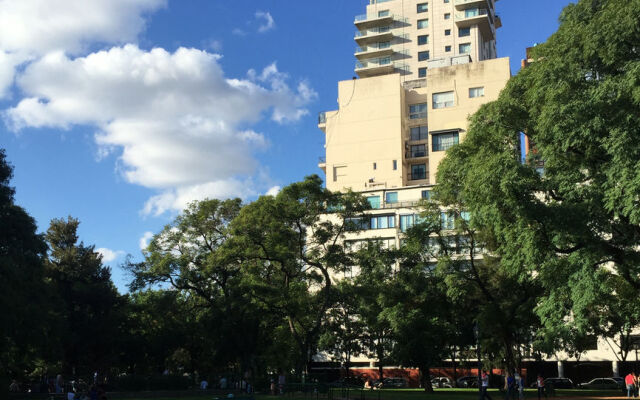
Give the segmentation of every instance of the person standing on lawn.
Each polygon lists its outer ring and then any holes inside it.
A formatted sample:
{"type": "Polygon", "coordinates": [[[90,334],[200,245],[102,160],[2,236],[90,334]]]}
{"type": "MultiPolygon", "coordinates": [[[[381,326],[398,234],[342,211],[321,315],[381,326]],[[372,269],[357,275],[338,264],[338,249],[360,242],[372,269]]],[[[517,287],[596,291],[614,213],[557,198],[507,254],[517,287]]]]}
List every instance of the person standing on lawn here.
{"type": "Polygon", "coordinates": [[[486,371],[482,371],[481,378],[481,393],[480,400],[484,400],[485,398],[489,400],[493,400],[490,396],[487,392],[487,391],[489,387],[489,376],[486,371]]]}
{"type": "Polygon", "coordinates": [[[631,398],[633,394],[634,398],[635,396],[635,378],[633,373],[629,373],[625,378],[625,382],[627,390],[627,398],[631,398]]]}
{"type": "Polygon", "coordinates": [[[541,400],[541,395],[543,394],[546,400],[547,397],[548,399],[545,389],[545,385],[544,380],[541,374],[538,374],[536,382],[537,390],[538,400],[541,400]]]}

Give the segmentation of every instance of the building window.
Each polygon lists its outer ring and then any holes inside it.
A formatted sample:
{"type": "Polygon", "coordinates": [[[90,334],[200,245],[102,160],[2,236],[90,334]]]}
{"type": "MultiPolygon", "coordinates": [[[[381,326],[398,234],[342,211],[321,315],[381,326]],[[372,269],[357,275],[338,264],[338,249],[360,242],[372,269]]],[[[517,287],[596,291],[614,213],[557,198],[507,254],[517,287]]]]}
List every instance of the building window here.
{"type": "Polygon", "coordinates": [[[422,35],[418,36],[418,45],[425,45],[429,43],[429,35],[422,35]]]}
{"type": "Polygon", "coordinates": [[[376,170],[377,168],[377,164],[375,161],[373,164],[373,170],[376,170]]]}
{"type": "Polygon", "coordinates": [[[427,153],[426,150],[426,146],[423,144],[419,145],[412,145],[410,148],[410,158],[426,157],[427,153]]]}
{"type": "Polygon", "coordinates": [[[431,192],[428,190],[422,190],[421,194],[421,198],[423,199],[430,200],[431,198],[431,192]]]}
{"type": "Polygon", "coordinates": [[[459,143],[459,133],[457,131],[453,132],[441,133],[432,135],[432,152],[445,151],[459,143]]]}
{"type": "Polygon", "coordinates": [[[411,165],[411,173],[410,180],[417,180],[426,179],[426,164],[418,164],[416,165],[411,165]]]}
{"type": "Polygon", "coordinates": [[[447,0],[444,0],[444,3],[448,3],[451,1],[447,0]]]}
{"type": "Polygon", "coordinates": [[[414,226],[416,218],[416,214],[412,214],[410,215],[400,215],[400,231],[405,232],[409,229],[414,226]]]}
{"type": "Polygon", "coordinates": [[[467,28],[459,28],[459,37],[466,37],[470,36],[470,27],[465,27],[467,28]]]}
{"type": "Polygon", "coordinates": [[[469,97],[472,98],[480,97],[484,97],[484,87],[478,87],[474,88],[470,88],[469,91],[469,97]]]}
{"type": "Polygon", "coordinates": [[[449,36],[451,35],[451,31],[450,29],[446,29],[444,32],[445,36],[449,36]]]}
{"type": "Polygon", "coordinates": [[[388,10],[383,10],[378,12],[378,16],[379,18],[384,17],[390,16],[390,11],[388,10]]]}
{"type": "Polygon", "coordinates": [[[396,192],[387,192],[385,195],[385,203],[390,204],[397,203],[398,201],[398,193],[396,192]]]}
{"type": "Polygon", "coordinates": [[[383,216],[379,216],[371,217],[370,222],[370,229],[386,229],[395,227],[395,215],[385,215],[383,216]]]}
{"type": "Polygon", "coordinates": [[[462,54],[469,54],[471,51],[471,43],[462,43],[464,44],[459,44],[459,53],[462,54]]]}
{"type": "Polygon", "coordinates": [[[422,52],[418,52],[418,61],[424,61],[429,60],[430,56],[430,55],[429,51],[420,51],[422,52]]]}
{"type": "Polygon", "coordinates": [[[412,127],[410,130],[410,140],[415,141],[424,140],[428,139],[428,127],[426,126],[419,126],[417,127],[412,127]]]}
{"type": "Polygon", "coordinates": [[[429,24],[429,20],[427,19],[422,19],[417,21],[417,28],[419,29],[423,29],[428,28],[429,24]]]}
{"type": "Polygon", "coordinates": [[[409,118],[412,119],[416,119],[427,118],[427,103],[419,103],[421,104],[417,104],[411,105],[409,107],[409,118]]]}
{"type": "Polygon", "coordinates": [[[393,160],[392,165],[393,170],[397,170],[397,160],[393,160]]]}
{"type": "Polygon", "coordinates": [[[449,20],[451,16],[451,14],[449,13],[445,13],[444,15],[444,19],[447,20],[449,20]]]}
{"type": "Polygon", "coordinates": [[[391,42],[387,41],[388,42],[381,42],[377,43],[377,48],[380,49],[385,49],[391,47],[391,42]]]}
{"type": "Polygon", "coordinates": [[[480,12],[478,8],[473,8],[475,9],[466,9],[465,12],[465,18],[469,18],[474,17],[480,15],[480,12]]]}
{"type": "Polygon", "coordinates": [[[421,78],[425,78],[427,75],[427,68],[425,67],[423,67],[418,69],[418,77],[421,78]]]}
{"type": "Polygon", "coordinates": [[[451,46],[449,45],[447,46],[445,46],[445,52],[450,52],[451,50],[451,46]]]}
{"type": "Polygon", "coordinates": [[[417,13],[421,13],[428,12],[428,3],[421,3],[417,4],[417,13]]]}
{"type": "Polygon", "coordinates": [[[441,212],[441,228],[444,230],[453,230],[455,227],[455,214],[451,212],[441,212]]]}
{"type": "Polygon", "coordinates": [[[435,93],[432,96],[432,105],[433,109],[449,108],[454,106],[454,91],[449,92],[435,93]]]}
{"type": "Polygon", "coordinates": [[[368,201],[372,209],[379,209],[381,204],[380,203],[380,196],[369,196],[371,197],[367,197],[367,201],[368,201]]]}

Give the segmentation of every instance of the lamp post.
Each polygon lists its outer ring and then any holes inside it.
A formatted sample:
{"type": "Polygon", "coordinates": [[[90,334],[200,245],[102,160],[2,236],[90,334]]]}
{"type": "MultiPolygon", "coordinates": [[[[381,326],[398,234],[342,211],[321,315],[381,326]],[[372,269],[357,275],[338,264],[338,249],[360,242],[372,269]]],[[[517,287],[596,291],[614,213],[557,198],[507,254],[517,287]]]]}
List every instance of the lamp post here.
{"type": "Polygon", "coordinates": [[[482,400],[482,375],[481,377],[482,369],[481,357],[480,344],[479,323],[476,321],[473,328],[474,332],[474,336],[476,340],[476,348],[477,364],[478,372],[477,370],[478,378],[478,382],[479,396],[480,400],[482,400]]]}

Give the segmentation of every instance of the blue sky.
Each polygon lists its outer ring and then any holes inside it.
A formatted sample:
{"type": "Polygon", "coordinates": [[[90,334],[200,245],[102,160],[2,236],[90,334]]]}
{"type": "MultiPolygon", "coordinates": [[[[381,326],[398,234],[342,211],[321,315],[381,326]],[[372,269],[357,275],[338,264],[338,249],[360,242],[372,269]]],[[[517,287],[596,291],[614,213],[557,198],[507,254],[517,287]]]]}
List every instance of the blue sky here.
{"type": "MultiPolygon", "coordinates": [[[[124,292],[129,278],[118,268],[127,253],[141,260],[140,240],[169,223],[184,204],[193,198],[240,196],[248,200],[318,172],[317,161],[323,153],[323,136],[316,126],[317,112],[336,108],[337,81],[353,77],[353,17],[364,12],[366,0],[326,0],[317,8],[310,1],[278,0],[67,0],[56,2],[45,0],[0,0],[0,145],[15,168],[16,199],[37,221],[43,232],[51,219],[70,215],[80,219],[80,238],[102,250],[119,289],[124,292]]],[[[527,46],[543,41],[557,29],[559,13],[570,0],[501,0],[496,3],[504,25],[498,33],[498,56],[511,58],[512,72],[516,74],[527,46]]]]}

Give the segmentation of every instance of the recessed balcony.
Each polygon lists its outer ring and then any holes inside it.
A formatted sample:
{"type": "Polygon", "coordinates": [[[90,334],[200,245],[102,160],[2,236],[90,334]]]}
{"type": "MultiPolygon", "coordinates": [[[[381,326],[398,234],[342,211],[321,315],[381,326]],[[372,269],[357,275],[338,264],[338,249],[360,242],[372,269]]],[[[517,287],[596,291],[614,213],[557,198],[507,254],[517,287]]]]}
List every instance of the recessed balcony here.
{"type": "Polygon", "coordinates": [[[355,68],[355,72],[361,77],[366,77],[373,76],[390,73],[394,71],[395,67],[390,57],[384,57],[380,58],[374,59],[369,59],[362,61],[356,62],[355,68]]]}
{"type": "Polygon", "coordinates": [[[356,31],[354,39],[359,46],[364,46],[373,43],[391,41],[394,36],[389,27],[382,27],[380,28],[375,28],[367,30],[356,31]]]}
{"type": "Polygon", "coordinates": [[[388,25],[392,23],[395,17],[391,14],[383,15],[369,15],[363,14],[355,17],[354,25],[360,30],[361,30],[388,25]]]}
{"type": "Polygon", "coordinates": [[[473,9],[467,9],[463,12],[456,13],[456,17],[455,22],[458,28],[465,28],[477,25],[484,37],[490,39],[494,37],[495,33],[495,29],[493,23],[493,18],[490,12],[486,9],[471,8],[473,9]]]}
{"type": "Polygon", "coordinates": [[[461,11],[459,10],[464,10],[469,8],[490,7],[490,1],[488,0],[454,0],[454,3],[456,10],[461,11]]]}
{"type": "Polygon", "coordinates": [[[324,171],[326,174],[326,157],[319,157],[318,163],[318,167],[324,171]]]}
{"type": "Polygon", "coordinates": [[[370,45],[361,47],[357,46],[355,50],[355,57],[361,60],[371,58],[382,57],[386,57],[391,56],[394,52],[390,44],[381,45],[380,43],[375,43],[370,45]]]}

